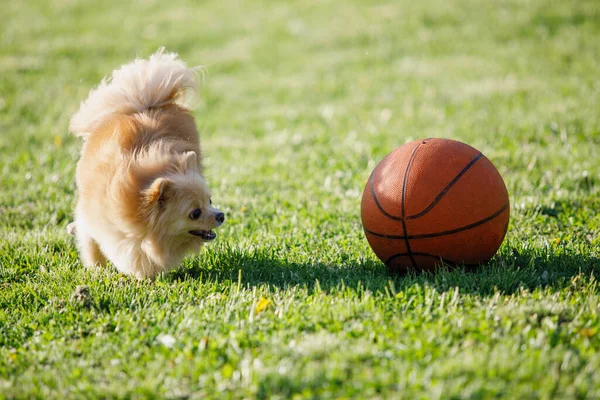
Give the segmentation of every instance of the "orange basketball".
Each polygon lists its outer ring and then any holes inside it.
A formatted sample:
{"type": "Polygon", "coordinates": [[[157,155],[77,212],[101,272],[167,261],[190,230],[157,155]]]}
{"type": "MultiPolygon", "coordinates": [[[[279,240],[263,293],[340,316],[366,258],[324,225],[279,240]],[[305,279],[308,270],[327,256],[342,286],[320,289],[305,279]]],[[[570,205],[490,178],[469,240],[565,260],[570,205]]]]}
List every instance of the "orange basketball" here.
{"type": "Polygon", "coordinates": [[[473,265],[486,262],[497,252],[505,236],[509,220],[509,198],[503,179],[490,161],[479,151],[463,143],[453,140],[436,138],[414,141],[399,147],[387,156],[375,167],[364,189],[361,206],[361,218],[365,234],[372,249],[391,271],[402,272],[408,270],[432,270],[443,262],[449,265],[460,264],[473,265]]]}

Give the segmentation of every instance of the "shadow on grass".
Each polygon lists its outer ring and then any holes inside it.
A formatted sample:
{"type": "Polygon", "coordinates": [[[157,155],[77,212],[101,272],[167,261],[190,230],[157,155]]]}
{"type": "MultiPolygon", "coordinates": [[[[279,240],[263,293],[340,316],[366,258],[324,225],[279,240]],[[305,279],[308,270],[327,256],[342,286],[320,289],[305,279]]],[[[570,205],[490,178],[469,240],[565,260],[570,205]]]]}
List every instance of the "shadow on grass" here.
{"type": "Polygon", "coordinates": [[[241,277],[241,284],[247,286],[268,285],[275,288],[284,289],[296,286],[305,287],[311,291],[318,287],[326,291],[347,289],[368,290],[376,293],[388,291],[392,288],[399,291],[414,285],[427,285],[441,292],[458,287],[461,292],[483,295],[493,294],[498,291],[508,294],[524,289],[546,288],[557,291],[569,286],[577,276],[588,280],[600,271],[600,261],[597,257],[579,253],[553,252],[549,249],[536,249],[530,250],[506,249],[488,264],[477,267],[456,267],[452,269],[443,269],[436,272],[410,273],[402,275],[390,273],[381,262],[371,259],[350,258],[337,265],[314,262],[304,263],[286,260],[264,251],[249,253],[241,251],[231,251],[213,255],[201,263],[195,261],[185,268],[173,272],[166,278],[175,280],[202,279],[237,282],[241,277]]]}

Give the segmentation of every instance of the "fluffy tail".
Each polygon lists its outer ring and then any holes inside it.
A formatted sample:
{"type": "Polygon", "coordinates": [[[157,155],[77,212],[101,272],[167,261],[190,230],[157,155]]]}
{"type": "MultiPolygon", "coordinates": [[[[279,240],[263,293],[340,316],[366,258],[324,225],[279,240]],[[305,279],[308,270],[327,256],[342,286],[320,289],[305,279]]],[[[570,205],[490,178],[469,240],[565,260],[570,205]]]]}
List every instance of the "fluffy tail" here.
{"type": "Polygon", "coordinates": [[[87,99],[81,103],[80,108],[70,121],[70,131],[81,137],[86,137],[109,117],[114,113],[131,114],[141,112],[150,108],[155,108],[171,104],[186,106],[184,96],[189,89],[193,90],[197,88],[198,76],[195,69],[190,69],[173,53],[165,53],[162,47],[147,60],[138,59],[114,71],[111,78],[105,78],[97,88],[91,91],[87,99]]]}

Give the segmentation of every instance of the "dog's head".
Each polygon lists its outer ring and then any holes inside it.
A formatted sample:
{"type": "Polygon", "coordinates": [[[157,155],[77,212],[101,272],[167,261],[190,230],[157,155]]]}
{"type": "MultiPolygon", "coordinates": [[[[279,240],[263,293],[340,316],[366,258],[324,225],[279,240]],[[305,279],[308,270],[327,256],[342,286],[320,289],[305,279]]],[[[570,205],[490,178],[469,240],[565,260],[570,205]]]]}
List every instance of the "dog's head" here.
{"type": "Polygon", "coordinates": [[[206,183],[197,167],[197,154],[191,151],[182,155],[181,168],[168,174],[155,178],[142,193],[143,199],[143,206],[148,219],[149,228],[160,236],[180,239],[184,242],[189,242],[191,238],[195,241],[208,242],[214,240],[216,235],[213,229],[218,227],[223,223],[225,218],[224,213],[212,206],[211,195],[206,183]]]}

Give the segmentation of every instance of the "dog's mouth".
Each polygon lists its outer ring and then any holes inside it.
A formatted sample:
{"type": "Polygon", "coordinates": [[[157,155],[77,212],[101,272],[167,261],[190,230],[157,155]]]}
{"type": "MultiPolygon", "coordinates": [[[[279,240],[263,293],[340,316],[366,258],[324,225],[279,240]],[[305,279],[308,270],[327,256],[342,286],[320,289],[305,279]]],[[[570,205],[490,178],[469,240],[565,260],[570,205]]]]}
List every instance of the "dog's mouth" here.
{"type": "Polygon", "coordinates": [[[215,239],[216,237],[216,233],[212,230],[207,231],[205,230],[192,230],[188,232],[195,236],[199,237],[205,241],[211,241],[215,239]]]}

